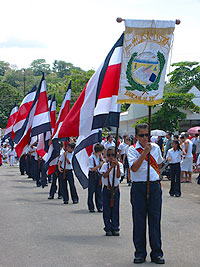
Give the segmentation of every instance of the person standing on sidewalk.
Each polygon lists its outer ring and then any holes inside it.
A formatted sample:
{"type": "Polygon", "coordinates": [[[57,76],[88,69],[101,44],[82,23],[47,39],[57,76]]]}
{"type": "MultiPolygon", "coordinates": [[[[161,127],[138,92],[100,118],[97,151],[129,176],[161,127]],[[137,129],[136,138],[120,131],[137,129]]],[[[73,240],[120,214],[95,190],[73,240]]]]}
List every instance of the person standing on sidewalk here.
{"type": "Polygon", "coordinates": [[[192,174],[193,166],[192,167],[193,162],[192,147],[192,143],[190,139],[189,141],[189,134],[187,133],[185,134],[184,135],[184,142],[182,146],[183,154],[183,160],[181,166],[181,182],[184,182],[184,172],[185,174],[185,182],[191,183],[192,182],[191,179],[192,174]]]}
{"type": "Polygon", "coordinates": [[[151,251],[150,256],[152,262],[159,264],[164,264],[163,252],[161,248],[161,228],[160,224],[161,220],[162,194],[160,183],[160,170],[163,160],[159,146],[157,144],[148,142],[148,125],[145,123],[140,123],[135,128],[135,132],[137,140],[136,147],[131,146],[129,149],[128,156],[129,165],[131,170],[131,181],[132,179],[131,196],[132,213],[133,223],[133,241],[135,248],[135,254],[134,263],[138,264],[146,261],[147,252],[146,249],[146,228],[147,218],[148,216],[149,236],[151,251]],[[150,195],[148,200],[147,198],[147,181],[148,155],[150,152],[150,195]]]}
{"type": "Polygon", "coordinates": [[[180,177],[181,171],[180,164],[182,157],[183,153],[179,143],[178,141],[173,140],[172,143],[172,148],[168,150],[168,152],[166,158],[169,161],[170,165],[170,169],[171,185],[170,190],[169,192],[170,196],[174,196],[179,197],[181,196],[180,177]]]}

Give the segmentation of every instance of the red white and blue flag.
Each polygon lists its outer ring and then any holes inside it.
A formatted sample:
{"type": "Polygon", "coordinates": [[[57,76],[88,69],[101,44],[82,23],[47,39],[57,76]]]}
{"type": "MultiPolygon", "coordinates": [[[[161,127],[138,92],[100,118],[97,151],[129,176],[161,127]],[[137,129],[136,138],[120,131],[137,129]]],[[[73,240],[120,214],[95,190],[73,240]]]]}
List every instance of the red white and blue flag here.
{"type": "Polygon", "coordinates": [[[29,113],[36,95],[36,86],[34,86],[30,92],[26,95],[21,104],[18,111],[17,117],[13,126],[12,133],[12,138],[16,144],[17,143],[18,143],[22,136],[26,128],[26,124],[27,120],[26,119],[29,113]]]}
{"type": "Polygon", "coordinates": [[[51,126],[51,131],[53,135],[56,123],[56,103],[55,94],[54,94],[50,104],[50,109],[49,107],[50,112],[51,126]]]}
{"type": "Polygon", "coordinates": [[[15,147],[18,157],[20,157],[23,151],[28,144],[30,140],[30,138],[51,130],[50,117],[48,105],[48,102],[46,90],[46,84],[45,80],[44,75],[44,73],[39,86],[39,87],[36,93],[35,98],[33,102],[28,115],[26,119],[25,124],[26,125],[25,130],[22,136],[15,147]]]}
{"type": "Polygon", "coordinates": [[[101,139],[101,128],[103,127],[110,126],[119,127],[120,105],[116,104],[118,92],[122,58],[122,51],[124,34],[123,33],[110,51],[105,60],[91,78],[88,82],[81,94],[61,125],[57,130],[53,138],[53,142],[57,140],[72,136],[80,136],[74,151],[73,163],[73,167],[76,175],[83,188],[87,188],[88,184],[88,172],[89,168],[85,165],[88,161],[89,153],[82,152],[88,147],[100,141],[101,139]],[[88,157],[82,157],[83,153],[88,157]]]}
{"type": "MultiPolygon", "coordinates": [[[[49,147],[49,140],[51,139],[53,131],[54,131],[56,120],[56,108],[55,93],[52,99],[48,104],[49,108],[51,124],[51,131],[49,131],[45,133],[40,134],[38,137],[38,143],[36,151],[38,154],[40,156],[44,159],[42,160],[46,160],[48,156],[47,154],[49,147]]],[[[48,97],[48,103],[49,101],[50,97],[48,97]]]]}
{"type": "MultiPolygon", "coordinates": [[[[6,141],[4,140],[9,139],[10,142],[11,140],[11,135],[13,127],[14,124],[17,117],[18,112],[18,108],[16,104],[15,104],[11,111],[8,121],[6,128],[5,134],[2,140],[2,141],[6,141]]],[[[13,143],[11,143],[9,144],[13,145],[13,143]]]]}
{"type": "MultiPolygon", "coordinates": [[[[54,173],[60,152],[60,146],[59,142],[54,142],[54,145],[51,143],[49,147],[48,154],[45,160],[46,162],[46,166],[48,166],[48,175],[54,173]]],[[[69,112],[70,108],[71,94],[71,80],[68,86],[68,87],[68,88],[63,101],[61,107],[57,120],[55,125],[55,129],[53,133],[53,136],[56,132],[59,126],[60,128],[65,118],[69,112]]]]}

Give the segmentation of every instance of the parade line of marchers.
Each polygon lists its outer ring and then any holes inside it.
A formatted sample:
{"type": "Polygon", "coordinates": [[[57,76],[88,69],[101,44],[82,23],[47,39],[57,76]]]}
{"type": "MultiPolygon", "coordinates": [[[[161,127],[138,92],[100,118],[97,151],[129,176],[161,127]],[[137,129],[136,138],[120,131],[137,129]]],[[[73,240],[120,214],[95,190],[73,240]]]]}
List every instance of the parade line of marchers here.
{"type": "MultiPolygon", "coordinates": [[[[106,236],[119,236],[119,207],[120,195],[119,184],[124,174],[125,162],[120,158],[117,150],[118,136],[115,136],[115,143],[109,140],[103,147],[102,143],[102,127],[114,127],[119,128],[120,103],[131,103],[144,104],[151,106],[162,102],[165,75],[175,23],[173,21],[135,20],[125,20],[125,31],[114,45],[101,65],[88,82],[76,102],[70,110],[71,88],[71,81],[65,96],[57,120],[55,97],[48,101],[44,73],[38,88],[34,87],[24,98],[18,110],[16,104],[11,112],[3,141],[9,140],[13,152],[15,150],[22,166],[24,161],[28,162],[26,173],[36,181],[37,186],[46,186],[47,176],[53,175],[52,188],[49,198],[53,198],[56,190],[56,178],[60,185],[59,197],[67,204],[69,200],[67,185],[69,183],[73,203],[77,204],[79,200],[74,183],[73,170],[83,188],[88,188],[88,208],[90,212],[94,212],[93,195],[95,191],[96,206],[98,211],[103,213],[106,236]]],[[[138,125],[135,131],[137,141],[135,146],[131,145],[127,153],[126,165],[130,171],[131,201],[133,213],[133,240],[135,248],[135,254],[134,263],[141,263],[145,261],[147,256],[146,245],[146,216],[148,216],[151,253],[151,261],[160,264],[165,263],[161,246],[161,232],[160,228],[161,212],[161,191],[159,170],[163,160],[159,146],[150,142],[149,132],[151,123],[138,125]]]]}

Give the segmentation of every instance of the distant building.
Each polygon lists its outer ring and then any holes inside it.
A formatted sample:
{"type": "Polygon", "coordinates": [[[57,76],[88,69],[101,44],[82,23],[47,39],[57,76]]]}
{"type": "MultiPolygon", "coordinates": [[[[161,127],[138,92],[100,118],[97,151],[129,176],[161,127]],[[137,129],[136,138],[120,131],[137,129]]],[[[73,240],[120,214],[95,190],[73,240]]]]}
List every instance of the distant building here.
{"type": "MultiPolygon", "coordinates": [[[[125,133],[130,135],[135,133],[134,132],[134,127],[132,127],[137,121],[143,118],[148,116],[148,106],[144,105],[131,104],[129,108],[126,112],[122,112],[120,115],[120,123],[119,134],[121,135],[125,134],[125,133]]],[[[181,132],[186,131],[190,128],[194,126],[200,126],[200,114],[194,113],[190,111],[186,110],[180,110],[183,112],[187,115],[186,120],[187,121],[181,122],[180,120],[180,130],[181,132]]],[[[194,86],[187,92],[189,93],[193,93],[195,96],[193,100],[192,101],[197,105],[200,107],[200,92],[198,88],[194,86]]],[[[152,109],[152,114],[153,114],[159,110],[159,105],[152,109]]],[[[114,133],[114,128],[113,131],[114,133]]]]}

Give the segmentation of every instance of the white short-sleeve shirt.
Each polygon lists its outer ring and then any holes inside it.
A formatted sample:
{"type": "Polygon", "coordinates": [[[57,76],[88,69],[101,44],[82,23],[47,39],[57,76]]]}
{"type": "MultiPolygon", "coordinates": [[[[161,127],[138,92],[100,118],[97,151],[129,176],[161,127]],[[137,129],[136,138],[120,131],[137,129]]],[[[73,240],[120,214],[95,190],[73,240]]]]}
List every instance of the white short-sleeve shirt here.
{"type": "MultiPolygon", "coordinates": [[[[66,152],[67,153],[66,156],[70,163],[69,165],[66,161],[65,169],[71,170],[72,168],[72,163],[73,151],[72,153],[66,152]]],[[[65,153],[64,152],[60,157],[59,160],[61,162],[61,166],[64,170],[65,153]]]]}
{"type": "Polygon", "coordinates": [[[112,140],[111,144],[109,141],[107,141],[104,146],[106,150],[111,147],[115,147],[115,144],[112,140]]]}
{"type": "MultiPolygon", "coordinates": [[[[119,178],[117,178],[117,165],[115,168],[115,180],[114,185],[115,187],[119,185],[121,178],[121,176],[123,176],[124,173],[123,168],[123,164],[119,162],[120,171],[121,175],[119,178]]],[[[110,163],[104,163],[101,168],[100,170],[100,174],[101,172],[102,174],[106,172],[107,172],[107,171],[110,167],[110,163]]],[[[110,185],[112,185],[113,175],[114,168],[110,171],[109,176],[110,185]]],[[[104,178],[102,175],[102,184],[106,186],[108,186],[108,178],[104,178]]]]}
{"type": "MultiPolygon", "coordinates": [[[[148,164],[146,160],[144,159],[139,169],[135,172],[134,172],[130,169],[131,177],[131,181],[136,182],[146,182],[147,180],[147,168],[148,164]]],[[[129,149],[128,154],[128,160],[130,168],[133,164],[141,155],[137,150],[137,148],[140,148],[145,149],[140,145],[139,141],[138,143],[137,141],[135,149],[132,145],[129,149]]],[[[157,164],[161,164],[163,161],[160,148],[157,144],[153,143],[151,143],[152,148],[150,153],[154,158],[156,160],[157,164]]],[[[160,180],[160,178],[156,171],[155,172],[154,168],[150,166],[150,181],[153,181],[160,180]]]]}
{"type": "Polygon", "coordinates": [[[172,164],[179,163],[181,162],[181,157],[183,154],[182,150],[176,150],[176,151],[172,148],[168,150],[166,158],[168,159],[168,157],[171,157],[172,158],[170,162],[169,160],[169,163],[174,163],[172,164]]]}
{"type": "Polygon", "coordinates": [[[118,149],[121,150],[121,155],[124,155],[125,153],[126,146],[127,148],[128,146],[124,141],[119,145],[118,149]]]}
{"type": "Polygon", "coordinates": [[[94,165],[94,160],[96,165],[97,167],[100,163],[100,159],[98,155],[97,157],[93,154],[95,153],[92,153],[88,160],[89,169],[96,167],[94,165]]]}

